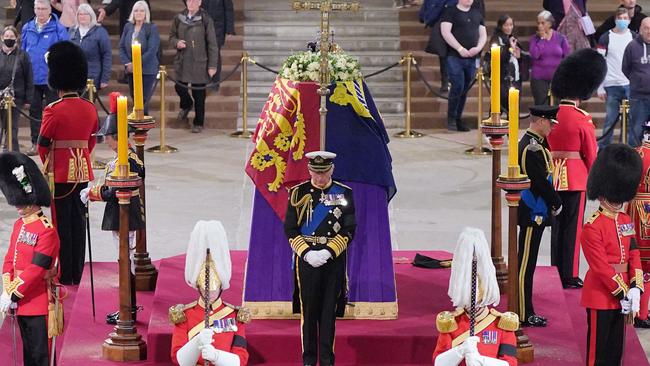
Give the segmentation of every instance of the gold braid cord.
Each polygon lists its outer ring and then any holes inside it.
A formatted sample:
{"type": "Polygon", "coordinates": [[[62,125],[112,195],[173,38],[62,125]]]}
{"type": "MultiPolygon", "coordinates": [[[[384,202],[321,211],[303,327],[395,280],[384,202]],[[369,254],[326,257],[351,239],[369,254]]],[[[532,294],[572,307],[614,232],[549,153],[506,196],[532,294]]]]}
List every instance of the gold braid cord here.
{"type": "Polygon", "coordinates": [[[296,207],[297,217],[298,215],[297,224],[301,226],[305,213],[307,215],[306,220],[307,224],[312,220],[313,205],[312,198],[310,194],[306,194],[298,200],[298,190],[296,187],[291,193],[290,202],[291,206],[296,207]]]}

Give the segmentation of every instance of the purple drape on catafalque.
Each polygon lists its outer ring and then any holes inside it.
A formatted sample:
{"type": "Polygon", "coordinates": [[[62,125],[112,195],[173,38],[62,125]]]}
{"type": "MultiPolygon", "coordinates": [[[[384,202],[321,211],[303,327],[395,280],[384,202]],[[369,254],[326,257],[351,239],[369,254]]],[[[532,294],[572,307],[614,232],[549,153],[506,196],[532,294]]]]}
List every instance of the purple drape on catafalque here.
{"type": "MultiPolygon", "coordinates": [[[[354,197],[357,217],[357,228],[355,236],[348,249],[349,301],[353,303],[375,303],[380,309],[383,304],[396,304],[396,294],[392,258],[387,194],[384,187],[354,182],[343,182],[352,188],[354,197]]],[[[289,315],[293,289],[292,253],[283,229],[283,224],[260,193],[255,191],[250,247],[247,265],[244,298],[246,305],[255,310],[264,309],[267,302],[287,303],[267,307],[269,314],[253,314],[260,317],[270,317],[281,318],[289,315]],[[261,306],[255,305],[258,301],[261,306]]],[[[378,318],[389,316],[375,309],[378,318]]],[[[373,314],[365,314],[364,318],[374,318],[373,314]]],[[[356,311],[356,306],[349,311],[356,311]]]]}

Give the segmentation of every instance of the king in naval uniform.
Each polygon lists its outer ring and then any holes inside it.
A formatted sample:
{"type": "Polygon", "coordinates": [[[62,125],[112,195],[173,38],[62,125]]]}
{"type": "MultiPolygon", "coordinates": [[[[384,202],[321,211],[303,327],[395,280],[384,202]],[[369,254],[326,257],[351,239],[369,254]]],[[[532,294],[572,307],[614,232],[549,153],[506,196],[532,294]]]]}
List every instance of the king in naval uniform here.
{"type": "Polygon", "coordinates": [[[301,314],[301,331],[303,350],[303,365],[315,365],[319,359],[321,365],[334,365],[334,344],[336,316],[343,317],[347,300],[346,250],[353,238],[356,225],[354,202],[351,188],[332,180],[334,153],[323,151],[306,153],[311,180],[292,187],[284,223],[285,232],[295,256],[295,283],[293,311],[301,314]]]}

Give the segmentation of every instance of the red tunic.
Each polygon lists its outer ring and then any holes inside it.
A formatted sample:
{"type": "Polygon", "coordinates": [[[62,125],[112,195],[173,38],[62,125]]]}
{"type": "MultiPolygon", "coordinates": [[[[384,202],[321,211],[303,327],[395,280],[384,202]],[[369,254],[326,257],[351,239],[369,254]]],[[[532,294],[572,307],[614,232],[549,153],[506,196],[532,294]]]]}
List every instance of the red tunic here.
{"type": "MultiPolygon", "coordinates": [[[[498,327],[499,317],[494,315],[494,312],[490,312],[481,319],[477,316],[475,330],[475,335],[479,337],[478,350],[481,355],[506,361],[511,366],[517,366],[516,351],[516,337],[513,331],[504,330],[498,327]]],[[[438,355],[460,344],[466,339],[469,334],[469,326],[470,320],[466,312],[460,315],[455,317],[458,326],[456,330],[448,333],[440,333],[438,337],[436,346],[432,357],[434,364],[438,355]]],[[[459,365],[465,366],[464,360],[459,365]]]]}
{"type": "Polygon", "coordinates": [[[47,315],[49,302],[48,295],[48,280],[45,279],[46,271],[54,265],[55,260],[58,256],[60,244],[57,232],[41,211],[24,218],[18,219],[14,225],[8,250],[3,262],[3,281],[4,287],[14,300],[18,300],[17,316],[26,316],[47,315]]]}
{"type": "MultiPolygon", "coordinates": [[[[199,334],[204,327],[205,308],[200,303],[195,303],[185,309],[184,312],[186,320],[175,325],[172,336],[172,349],[171,354],[173,363],[178,365],[176,354],[190,339],[199,334]]],[[[245,324],[241,322],[237,321],[237,332],[229,331],[214,335],[212,344],[216,349],[236,354],[240,359],[240,366],[246,366],[247,364],[249,355],[246,347],[245,330],[245,324]]],[[[210,314],[210,321],[221,319],[237,319],[237,310],[225,305],[219,299],[212,304],[214,309],[210,314]]],[[[203,365],[203,359],[200,355],[197,364],[203,365]]]]}
{"type": "Polygon", "coordinates": [[[93,171],[91,165],[90,153],[94,148],[96,141],[95,134],[98,128],[98,115],[94,105],[76,94],[68,94],[47,106],[43,112],[43,117],[38,142],[38,150],[40,157],[48,172],[54,171],[54,183],[65,183],[88,182],[94,179],[93,171]],[[50,153],[53,148],[55,153],[50,153]]]}
{"type": "Polygon", "coordinates": [[[581,242],[585,257],[589,265],[585,278],[581,296],[581,305],[589,308],[601,310],[620,309],[620,301],[632,287],[637,287],[643,292],[643,280],[638,249],[631,245],[634,235],[634,225],[627,214],[619,212],[613,212],[601,206],[591,217],[583,227],[581,242]]]}
{"type": "Polygon", "coordinates": [[[563,100],[560,105],[557,115],[557,123],[547,138],[548,143],[553,156],[554,169],[553,178],[556,191],[585,191],[588,173],[597,155],[597,144],[595,136],[595,128],[590,115],[585,111],[576,107],[574,102],[563,100]]]}
{"type": "Polygon", "coordinates": [[[642,179],[639,185],[635,199],[631,202],[629,211],[635,227],[637,246],[639,250],[641,262],[644,272],[650,272],[650,143],[644,141],[641,146],[636,149],[643,161],[643,172],[642,179]]]}

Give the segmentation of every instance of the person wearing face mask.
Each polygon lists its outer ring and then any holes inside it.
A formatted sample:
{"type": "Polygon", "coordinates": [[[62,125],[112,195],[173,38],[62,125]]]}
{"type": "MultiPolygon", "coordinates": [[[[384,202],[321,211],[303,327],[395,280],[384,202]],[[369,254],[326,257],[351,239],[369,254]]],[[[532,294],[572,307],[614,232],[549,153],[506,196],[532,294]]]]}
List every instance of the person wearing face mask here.
{"type": "Polygon", "coordinates": [[[225,230],[220,221],[198,221],[191,234],[185,262],[185,280],[187,285],[197,290],[198,300],[188,304],[180,304],[170,307],[169,318],[174,326],[171,345],[171,357],[174,364],[184,366],[204,365],[206,361],[213,366],[247,366],[249,356],[245,334],[246,324],[250,322],[250,313],[248,309],[226,303],[222,299],[221,294],[228,289],[232,271],[230,254],[225,230]],[[208,314],[210,327],[206,328],[205,324],[206,311],[208,314]]]}
{"type": "Polygon", "coordinates": [[[597,44],[597,49],[605,58],[607,62],[607,73],[605,79],[598,89],[598,95],[601,100],[606,101],[606,115],[603,130],[603,135],[599,141],[599,149],[603,148],[611,142],[613,131],[613,126],[617,121],[619,113],[620,105],[623,99],[629,99],[629,81],[622,71],[622,65],[623,55],[627,46],[637,35],[628,29],[630,21],[629,15],[626,9],[619,7],[616,13],[616,25],[613,29],[602,35],[597,44]]]}
{"type": "Polygon", "coordinates": [[[629,43],[624,52],[622,64],[622,70],[624,74],[630,82],[630,105],[628,129],[628,144],[633,147],[637,147],[641,144],[643,124],[650,118],[650,18],[645,18],[641,24],[639,37],[629,43]]]}
{"type": "MultiPolygon", "coordinates": [[[[630,23],[628,27],[632,32],[638,33],[640,29],[641,22],[646,16],[642,11],[642,7],[637,4],[637,0],[620,0],[619,8],[625,9],[628,13],[630,19],[630,23]]],[[[617,12],[607,18],[596,30],[596,32],[594,35],[596,40],[599,40],[601,36],[616,26],[615,22],[617,17],[617,12]]]]}
{"type": "MultiPolygon", "coordinates": [[[[18,40],[19,34],[15,27],[8,26],[3,29],[0,39],[2,42],[0,54],[0,90],[5,90],[10,92],[14,97],[14,106],[12,110],[12,147],[13,151],[19,151],[18,135],[19,119],[20,114],[19,110],[24,105],[31,102],[33,91],[32,66],[28,54],[18,47],[18,40]]],[[[8,146],[7,135],[7,115],[5,109],[0,112],[0,119],[2,122],[2,134],[0,134],[0,141],[6,150],[8,146]]]]}

